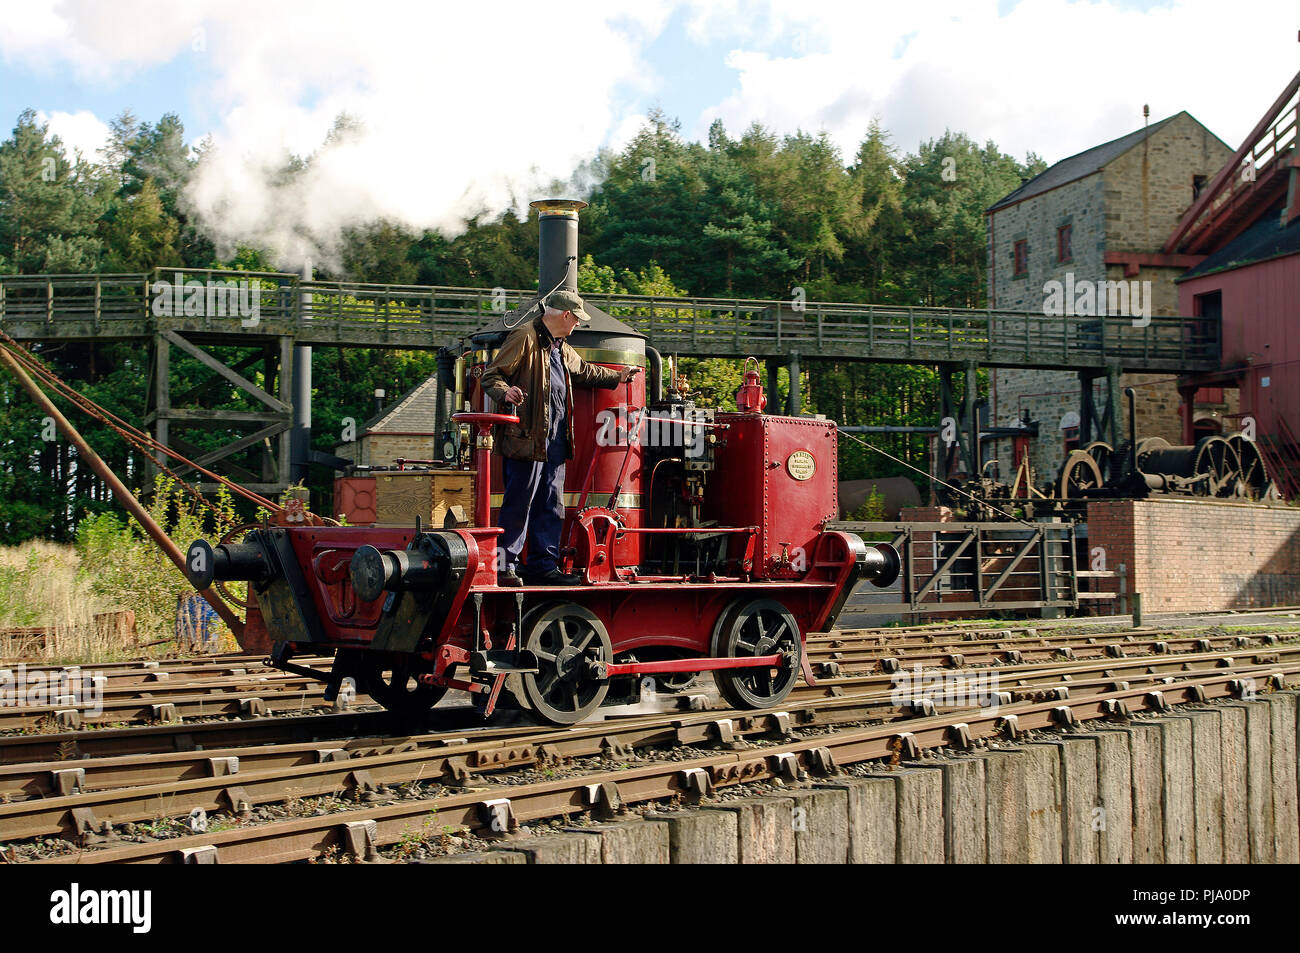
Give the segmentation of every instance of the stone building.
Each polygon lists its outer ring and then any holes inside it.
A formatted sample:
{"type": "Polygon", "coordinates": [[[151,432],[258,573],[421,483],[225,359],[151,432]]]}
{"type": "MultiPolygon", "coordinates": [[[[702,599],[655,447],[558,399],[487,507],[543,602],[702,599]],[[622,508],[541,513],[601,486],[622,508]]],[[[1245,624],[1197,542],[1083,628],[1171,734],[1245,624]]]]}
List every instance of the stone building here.
{"type": "MultiPolygon", "coordinates": [[[[1179,313],[1175,279],[1197,261],[1187,256],[1160,254],[1160,248],[1194,198],[1233,154],[1233,150],[1185,111],[1057,163],[992,206],[987,212],[989,296],[993,308],[1048,313],[1050,282],[1068,287],[1126,281],[1142,298],[1110,303],[1110,312],[1169,317],[1179,313]]],[[[1036,484],[1054,480],[1067,452],[1080,443],[1081,376],[1070,371],[997,369],[990,372],[990,406],[994,425],[1011,426],[1024,419],[1040,421],[1039,437],[1026,445],[1036,484]]],[[[1136,388],[1139,436],[1156,435],[1180,443],[1179,395],[1173,378],[1156,375],[1124,375],[1120,386],[1136,388]]],[[[1003,440],[998,448],[1000,477],[1010,483],[1018,463],[1012,443],[1003,440]]],[[[1106,404],[1104,375],[1091,381],[1099,414],[1106,404]]],[[[1197,413],[1208,420],[1236,408],[1206,403],[1197,413]]]]}
{"type": "Polygon", "coordinates": [[[335,454],[357,464],[375,467],[394,466],[397,459],[414,460],[428,460],[438,458],[437,407],[437,378],[435,374],[406,392],[393,404],[360,425],[357,440],[336,445],[335,454]]]}

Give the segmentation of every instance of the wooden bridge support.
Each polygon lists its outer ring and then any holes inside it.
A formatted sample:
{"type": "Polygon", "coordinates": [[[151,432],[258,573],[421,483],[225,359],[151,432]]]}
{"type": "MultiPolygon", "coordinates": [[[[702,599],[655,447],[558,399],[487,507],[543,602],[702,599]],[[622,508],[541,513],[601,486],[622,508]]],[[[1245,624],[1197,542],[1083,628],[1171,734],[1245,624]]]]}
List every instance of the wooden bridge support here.
{"type": "MultiPolygon", "coordinates": [[[[274,495],[289,484],[293,338],[282,336],[260,345],[230,366],[175,331],[163,330],[153,335],[148,405],[145,427],[152,426],[155,437],[200,465],[228,476],[256,492],[274,495]],[[172,395],[172,348],[192,357],[215,374],[178,395],[172,395]],[[214,449],[206,449],[185,440],[178,432],[201,428],[233,429],[241,424],[255,429],[214,449]],[[212,407],[220,390],[233,386],[267,407],[257,411],[235,411],[212,407]],[[232,456],[255,447],[256,470],[232,460],[232,456]],[[265,389],[243,374],[260,362],[265,389]]],[[[179,476],[193,478],[191,467],[171,466],[179,476]]],[[[215,491],[215,484],[200,483],[203,491],[215,491]]]]}
{"type": "Polygon", "coordinates": [[[780,362],[772,357],[765,360],[767,375],[766,395],[768,407],[773,411],[777,408],[779,396],[779,372],[780,362]]]}
{"type": "Polygon", "coordinates": [[[802,410],[799,352],[793,350],[789,356],[787,365],[789,373],[789,387],[786,411],[788,416],[799,416],[802,410]]]}
{"type": "Polygon", "coordinates": [[[1116,449],[1125,437],[1122,427],[1122,412],[1120,392],[1120,369],[1117,363],[1109,363],[1104,371],[1081,370],[1078,374],[1080,387],[1079,440],[1081,448],[1096,440],[1104,440],[1116,449]],[[1099,415],[1093,393],[1093,382],[1102,372],[1106,377],[1106,404],[1099,415]]]}
{"type": "Polygon", "coordinates": [[[939,364],[940,388],[940,437],[939,458],[941,462],[937,476],[941,479],[947,479],[959,464],[971,478],[980,476],[979,418],[976,406],[978,365],[972,362],[962,364],[939,364]],[[961,407],[957,408],[953,385],[953,375],[959,366],[964,370],[964,384],[961,407]],[[946,429],[943,418],[951,418],[956,426],[953,442],[944,441],[946,429]]]}

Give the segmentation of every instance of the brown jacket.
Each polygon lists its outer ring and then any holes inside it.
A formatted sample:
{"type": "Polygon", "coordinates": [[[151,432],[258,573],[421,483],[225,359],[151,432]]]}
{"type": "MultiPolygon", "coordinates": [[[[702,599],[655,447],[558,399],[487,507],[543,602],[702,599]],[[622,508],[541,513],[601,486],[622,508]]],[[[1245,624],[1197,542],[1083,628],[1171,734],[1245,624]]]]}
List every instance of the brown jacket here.
{"type": "MultiPolygon", "coordinates": [[[[539,318],[514,330],[485,370],[480,382],[482,390],[499,405],[504,404],[503,395],[510,386],[519,386],[526,394],[523,404],[518,408],[520,424],[499,425],[494,428],[494,450],[511,459],[544,461],[546,457],[546,440],[549,429],[549,348],[552,337],[539,318]]],[[[567,407],[566,460],[573,457],[573,386],[612,388],[618,386],[619,372],[585,362],[567,342],[562,342],[562,357],[566,370],[566,401],[567,407]]]]}

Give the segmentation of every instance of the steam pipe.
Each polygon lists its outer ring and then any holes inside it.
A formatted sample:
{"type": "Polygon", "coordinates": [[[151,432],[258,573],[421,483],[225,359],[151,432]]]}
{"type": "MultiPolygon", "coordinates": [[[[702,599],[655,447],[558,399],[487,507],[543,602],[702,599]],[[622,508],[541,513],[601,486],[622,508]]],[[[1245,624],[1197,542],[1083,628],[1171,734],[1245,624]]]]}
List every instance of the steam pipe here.
{"type": "Polygon", "coordinates": [[[660,402],[663,398],[663,363],[661,353],[655,348],[647,345],[645,349],[650,364],[650,394],[648,398],[648,402],[660,402]]]}
{"type": "Polygon", "coordinates": [[[1125,388],[1125,394],[1128,400],[1129,434],[1129,473],[1134,474],[1138,473],[1136,458],[1137,457],[1136,418],[1135,402],[1136,394],[1134,387],[1125,388]]]}
{"type": "MultiPolygon", "coordinates": [[[[179,549],[134,496],[16,361],[6,347],[0,347],[0,357],[14,376],[41,409],[52,419],[77,450],[79,457],[98,475],[159,547],[185,576],[186,559],[179,549]]],[[[242,646],[245,625],[215,591],[206,590],[198,592],[225,622],[242,646]]]]}

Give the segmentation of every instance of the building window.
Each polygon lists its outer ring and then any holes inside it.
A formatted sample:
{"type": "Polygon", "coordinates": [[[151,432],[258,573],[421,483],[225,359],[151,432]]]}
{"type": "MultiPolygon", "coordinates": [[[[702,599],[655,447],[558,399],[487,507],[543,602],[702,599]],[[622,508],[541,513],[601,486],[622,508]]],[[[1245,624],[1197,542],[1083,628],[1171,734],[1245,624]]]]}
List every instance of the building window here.
{"type": "Polygon", "coordinates": [[[1019,240],[1014,243],[1014,277],[1019,277],[1027,275],[1028,271],[1028,263],[1027,240],[1019,240]]]}
{"type": "Polygon", "coordinates": [[[1207,176],[1203,175],[1193,175],[1193,200],[1199,197],[1206,185],[1207,181],[1207,176]]]}
{"type": "Polygon", "coordinates": [[[1067,457],[1073,450],[1079,449],[1080,445],[1079,430],[1077,426],[1062,428],[1063,444],[1064,453],[1067,457]]]}
{"type": "Polygon", "coordinates": [[[1072,261],[1072,252],[1071,248],[1072,234],[1072,225],[1067,224],[1058,228],[1057,233],[1057,261],[1062,263],[1072,261]]]}

